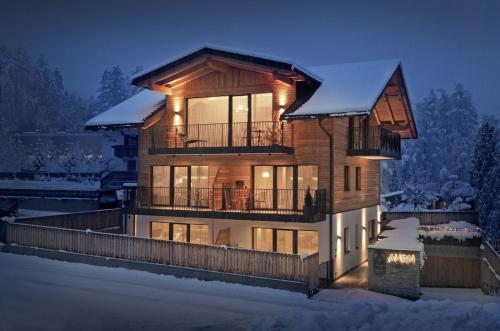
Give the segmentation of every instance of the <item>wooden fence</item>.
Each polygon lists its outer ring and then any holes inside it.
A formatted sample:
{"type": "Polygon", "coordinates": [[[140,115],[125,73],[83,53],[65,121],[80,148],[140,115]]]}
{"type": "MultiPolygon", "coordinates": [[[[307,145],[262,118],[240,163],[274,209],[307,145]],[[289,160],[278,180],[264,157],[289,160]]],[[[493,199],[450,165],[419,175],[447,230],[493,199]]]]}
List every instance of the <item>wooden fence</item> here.
{"type": "Polygon", "coordinates": [[[44,226],[62,228],[80,230],[87,230],[85,229],[97,230],[121,227],[121,220],[122,210],[119,208],[115,209],[108,209],[74,213],[46,216],[22,218],[16,219],[16,223],[19,223],[44,226]]]}
{"type": "Polygon", "coordinates": [[[306,284],[311,292],[319,287],[319,255],[316,253],[304,259],[297,255],[258,251],[245,249],[169,241],[165,241],[86,231],[74,230],[5,222],[0,221],[0,240],[6,243],[99,256],[175,266],[194,268],[213,271],[302,282],[306,284]]]}
{"type": "Polygon", "coordinates": [[[458,242],[453,245],[433,244],[424,243],[424,247],[427,257],[421,272],[421,286],[430,287],[448,287],[471,288],[480,288],[481,276],[480,266],[481,264],[479,243],[477,246],[466,245],[466,242],[459,244],[458,242]]]}
{"type": "Polygon", "coordinates": [[[471,211],[460,212],[438,211],[424,211],[420,212],[416,211],[410,211],[406,212],[382,212],[382,219],[383,225],[392,220],[403,219],[413,217],[420,219],[420,225],[434,225],[446,223],[453,221],[464,221],[469,223],[479,225],[479,220],[477,212],[471,211]]]}
{"type": "Polygon", "coordinates": [[[488,294],[495,295],[500,295],[500,274],[500,253],[498,253],[498,246],[499,240],[493,241],[485,241],[481,253],[481,287],[483,291],[488,294]]]}

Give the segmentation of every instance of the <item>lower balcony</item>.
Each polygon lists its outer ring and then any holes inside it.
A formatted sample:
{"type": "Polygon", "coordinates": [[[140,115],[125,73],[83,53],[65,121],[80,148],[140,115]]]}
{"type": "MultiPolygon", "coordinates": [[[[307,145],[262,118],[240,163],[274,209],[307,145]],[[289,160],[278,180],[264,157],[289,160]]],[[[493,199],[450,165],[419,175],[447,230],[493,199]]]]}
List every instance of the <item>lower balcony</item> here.
{"type": "Polygon", "coordinates": [[[401,138],[398,134],[378,126],[372,127],[355,127],[350,129],[348,140],[348,146],[347,155],[352,156],[357,156],[370,159],[401,159],[401,138]]]}
{"type": "Polygon", "coordinates": [[[136,145],[115,145],[113,146],[114,150],[114,153],[115,157],[120,158],[137,158],[138,152],[138,146],[136,145]]]}
{"type": "Polygon", "coordinates": [[[138,187],[136,195],[135,208],[135,214],[150,215],[188,217],[200,217],[226,219],[261,220],[272,221],[299,222],[316,222],[323,221],[325,217],[325,210],[326,194],[325,190],[264,189],[228,188],[198,188],[138,187]]]}
{"type": "Polygon", "coordinates": [[[149,150],[149,154],[214,154],[243,153],[288,154],[293,153],[293,133],[292,126],[286,123],[268,121],[270,122],[249,122],[180,125],[168,127],[154,127],[150,128],[151,143],[149,150]]]}

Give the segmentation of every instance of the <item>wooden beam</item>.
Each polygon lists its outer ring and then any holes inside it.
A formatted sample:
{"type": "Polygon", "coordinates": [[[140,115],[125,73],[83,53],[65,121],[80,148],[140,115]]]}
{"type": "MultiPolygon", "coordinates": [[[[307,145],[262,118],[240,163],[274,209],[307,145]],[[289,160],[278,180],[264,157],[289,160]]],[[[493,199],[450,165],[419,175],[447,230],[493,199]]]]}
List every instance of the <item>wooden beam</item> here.
{"type": "Polygon", "coordinates": [[[231,66],[255,72],[271,74],[276,71],[277,72],[281,74],[289,74],[290,72],[291,71],[276,70],[276,68],[243,61],[232,59],[227,58],[213,57],[215,59],[223,62],[231,66]]]}
{"type": "Polygon", "coordinates": [[[173,88],[189,82],[196,79],[206,75],[214,71],[215,70],[210,67],[206,66],[207,67],[198,70],[188,75],[178,79],[169,83],[169,86],[173,88]]]}
{"type": "Polygon", "coordinates": [[[167,95],[172,95],[172,88],[155,83],[150,83],[149,86],[149,88],[155,91],[160,92],[167,95]]]}
{"type": "Polygon", "coordinates": [[[410,112],[409,107],[407,103],[407,99],[406,95],[401,86],[398,86],[399,88],[400,93],[401,97],[401,101],[403,105],[404,110],[405,118],[407,122],[410,126],[410,131],[413,138],[415,135],[413,124],[410,117],[410,112]]]}
{"type": "Polygon", "coordinates": [[[395,124],[395,121],[393,112],[392,107],[391,105],[388,97],[387,94],[384,93],[384,99],[387,105],[391,119],[391,124],[395,124]]]}
{"type": "Polygon", "coordinates": [[[221,61],[212,59],[209,59],[207,62],[208,66],[217,71],[223,72],[226,73],[230,71],[231,70],[231,66],[221,61]]]}
{"type": "Polygon", "coordinates": [[[195,73],[208,67],[207,64],[208,60],[181,71],[179,71],[160,80],[156,82],[161,85],[169,85],[176,81],[181,79],[187,76],[195,73]]]}
{"type": "Polygon", "coordinates": [[[378,115],[378,111],[376,107],[375,106],[374,111],[373,113],[376,120],[379,126],[381,123],[378,115]]]}
{"type": "Polygon", "coordinates": [[[286,76],[275,71],[271,74],[273,75],[273,79],[278,81],[288,86],[293,86],[294,82],[292,79],[287,76],[286,76]]]}

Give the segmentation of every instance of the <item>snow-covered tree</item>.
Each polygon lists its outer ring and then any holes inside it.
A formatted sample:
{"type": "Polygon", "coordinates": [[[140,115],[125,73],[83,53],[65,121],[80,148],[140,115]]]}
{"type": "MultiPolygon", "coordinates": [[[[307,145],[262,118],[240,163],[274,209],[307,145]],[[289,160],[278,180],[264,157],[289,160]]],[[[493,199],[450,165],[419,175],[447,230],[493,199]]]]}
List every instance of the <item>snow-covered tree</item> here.
{"type": "Polygon", "coordinates": [[[130,97],[132,94],[132,90],[128,79],[119,66],[116,66],[112,68],[105,70],[102,75],[99,89],[98,94],[98,98],[100,110],[103,111],[116,105],[130,97]]]}
{"type": "Polygon", "coordinates": [[[493,238],[499,238],[498,227],[500,211],[500,206],[499,202],[500,196],[500,174],[498,158],[498,133],[494,123],[490,121],[484,121],[479,131],[473,154],[471,177],[471,183],[477,195],[477,209],[479,213],[482,228],[486,231],[488,237],[493,238]]]}

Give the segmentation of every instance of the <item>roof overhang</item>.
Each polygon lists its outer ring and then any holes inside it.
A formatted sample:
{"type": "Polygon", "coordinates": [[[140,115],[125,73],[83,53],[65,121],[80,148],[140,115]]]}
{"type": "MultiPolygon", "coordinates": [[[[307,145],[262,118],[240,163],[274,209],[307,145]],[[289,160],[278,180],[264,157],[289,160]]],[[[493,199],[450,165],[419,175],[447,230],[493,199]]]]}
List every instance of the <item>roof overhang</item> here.
{"type": "Polygon", "coordinates": [[[287,85],[293,85],[298,81],[310,80],[313,81],[319,81],[319,79],[305,69],[288,60],[236,50],[226,48],[210,46],[204,46],[200,48],[183,55],[170,60],[160,65],[133,76],[132,84],[169,95],[172,94],[172,89],[179,87],[188,82],[209,74],[215,71],[224,72],[228,72],[233,68],[237,68],[269,75],[272,79],[287,85]]]}

